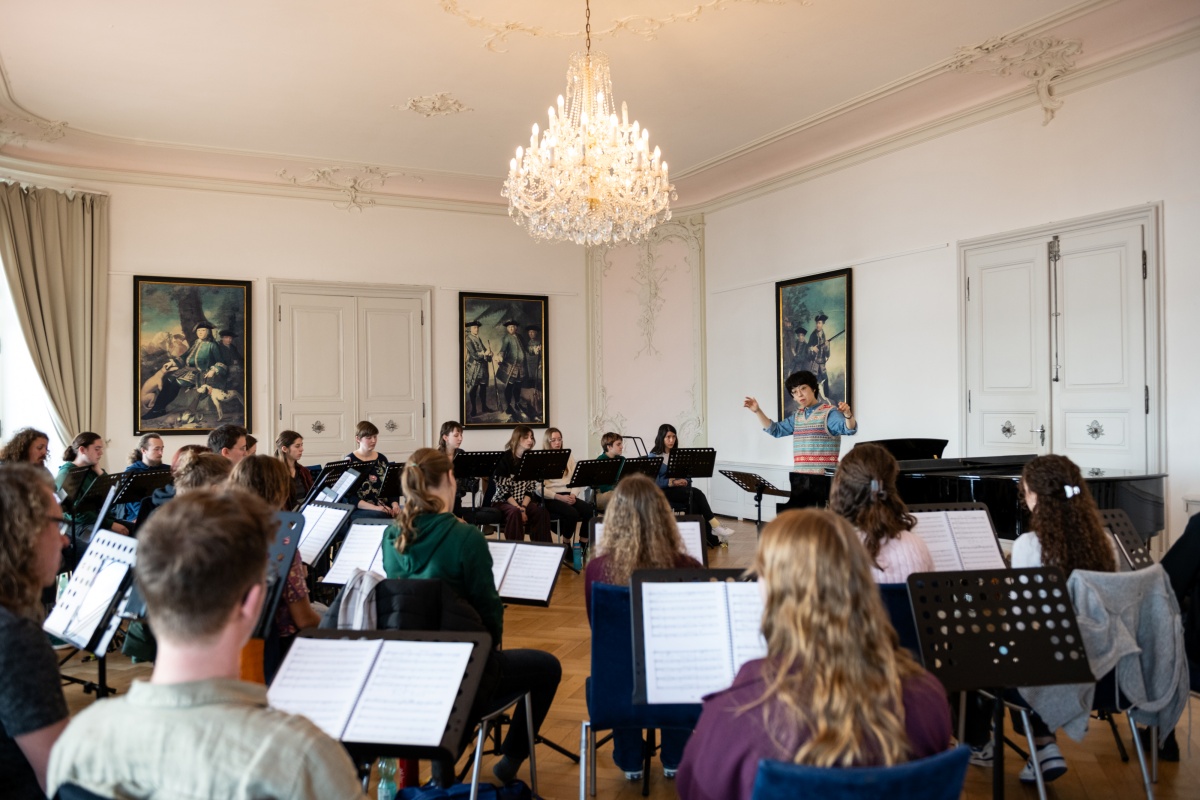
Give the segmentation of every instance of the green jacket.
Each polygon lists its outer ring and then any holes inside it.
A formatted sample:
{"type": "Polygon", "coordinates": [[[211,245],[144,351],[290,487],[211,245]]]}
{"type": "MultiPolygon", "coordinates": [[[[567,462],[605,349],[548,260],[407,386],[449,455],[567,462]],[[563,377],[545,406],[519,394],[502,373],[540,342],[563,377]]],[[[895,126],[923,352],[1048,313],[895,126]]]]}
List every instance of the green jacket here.
{"type": "Polygon", "coordinates": [[[384,534],[383,565],[388,578],[436,579],[444,582],[469,603],[481,617],[496,646],[501,642],[503,627],[503,606],[495,585],[492,569],[493,563],[486,540],[479,530],[460,521],[449,513],[418,515],[415,522],[417,535],[405,553],[396,552],[395,544],[400,534],[400,528],[394,524],[388,526],[384,534]]]}

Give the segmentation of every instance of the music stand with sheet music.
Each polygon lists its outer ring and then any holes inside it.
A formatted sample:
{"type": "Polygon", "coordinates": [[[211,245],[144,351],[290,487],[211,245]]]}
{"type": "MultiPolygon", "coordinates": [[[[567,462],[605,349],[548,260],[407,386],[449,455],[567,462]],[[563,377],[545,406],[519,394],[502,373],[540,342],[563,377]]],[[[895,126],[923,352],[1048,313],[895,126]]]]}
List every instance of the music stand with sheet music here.
{"type": "MultiPolygon", "coordinates": [[[[457,762],[464,736],[474,727],[470,715],[491,647],[491,638],[487,633],[380,630],[344,630],[310,629],[301,632],[268,691],[268,702],[275,708],[310,717],[328,734],[341,741],[363,775],[368,775],[375,760],[382,757],[410,759],[446,759],[457,762]],[[404,726],[395,723],[405,720],[404,705],[418,702],[428,708],[431,696],[405,697],[407,683],[401,675],[440,675],[439,671],[428,671],[416,656],[423,649],[433,650],[439,644],[469,644],[471,650],[437,742],[365,741],[354,738],[357,727],[403,734],[404,726]],[[349,675],[336,656],[303,665],[292,657],[323,640],[370,643],[374,641],[419,643],[413,650],[398,657],[410,664],[401,670],[386,669],[382,662],[390,656],[382,649],[359,681],[359,686],[347,693],[350,708],[329,710],[339,700],[328,697],[329,692],[311,693],[306,687],[314,685],[335,686],[347,683],[349,675]],[[382,688],[388,696],[382,699],[369,696],[382,688]],[[294,675],[300,680],[298,689],[291,684],[294,675]]],[[[482,727],[476,744],[475,769],[470,797],[476,799],[485,731],[482,727]]]]}
{"type": "Polygon", "coordinates": [[[102,529],[94,536],[60,597],[43,625],[45,631],[65,641],[80,651],[91,652],[98,662],[97,682],[92,682],[70,676],[61,676],[65,682],[82,685],[85,693],[95,692],[99,699],[116,692],[106,684],[106,652],[121,621],[120,612],[124,609],[134,577],[137,542],[135,538],[102,529]]]}
{"type": "Polygon", "coordinates": [[[745,491],[754,495],[754,499],[756,506],[756,532],[761,535],[762,521],[762,500],[765,495],[769,495],[785,497],[790,497],[790,493],[775,486],[761,476],[753,473],[730,470],[720,470],[719,472],[745,491]]]}
{"type": "Polygon", "coordinates": [[[310,566],[315,566],[350,520],[354,507],[349,504],[315,501],[306,505],[300,512],[306,521],[300,536],[298,546],[302,557],[302,561],[310,566]],[[321,524],[326,514],[332,514],[331,520],[332,524],[321,524]]]}
{"type": "Polygon", "coordinates": [[[568,488],[589,487],[615,485],[622,470],[623,459],[594,459],[576,462],[575,470],[568,483],[568,488]]]}
{"type": "Polygon", "coordinates": [[[1104,525],[1114,538],[1128,571],[1134,571],[1155,565],[1155,561],[1128,515],[1123,509],[1101,509],[1100,512],[1104,525]]]}
{"type": "Polygon", "coordinates": [[[89,541],[81,540],[81,536],[88,532],[88,528],[79,522],[79,516],[88,512],[99,513],[108,498],[110,490],[118,485],[123,473],[110,474],[106,473],[96,477],[83,495],[78,494],[83,480],[92,467],[79,467],[69,471],[63,485],[66,497],[62,504],[65,511],[69,513],[70,518],[72,566],[80,560],[79,544],[83,544],[85,549],[89,541]]]}
{"type": "Polygon", "coordinates": [[[301,505],[305,505],[314,500],[320,495],[321,491],[333,485],[350,466],[349,458],[325,464],[322,468],[301,505]]]}
{"type": "Polygon", "coordinates": [[[164,466],[149,469],[119,473],[120,477],[117,495],[113,504],[120,505],[138,503],[160,488],[173,484],[174,478],[169,466],[164,466]]]}
{"type": "Polygon", "coordinates": [[[671,479],[688,479],[688,505],[687,512],[692,513],[693,495],[692,478],[710,478],[713,474],[716,457],[716,450],[712,448],[675,448],[671,453],[667,468],[666,477],[669,487],[671,479]]]}
{"type": "MultiPolygon", "coordinates": [[[[1095,682],[1081,638],[1065,575],[1058,566],[1032,569],[918,573],[910,574],[907,583],[925,668],[939,679],[948,692],[980,690],[994,694],[993,733],[994,740],[993,797],[999,800],[1004,795],[1004,690],[1017,688],[1095,682]]],[[[1032,731],[1027,725],[1027,735],[1033,752],[1032,731]]]]}
{"type": "Polygon", "coordinates": [[[548,607],[551,599],[562,562],[560,545],[542,542],[488,541],[487,545],[493,560],[493,575],[500,599],[509,604],[548,607]],[[551,558],[543,557],[543,553],[549,555],[547,548],[553,548],[553,564],[551,558]]]}
{"type": "MultiPolygon", "coordinates": [[[[685,546],[686,553],[699,562],[707,569],[708,565],[708,549],[703,541],[704,519],[699,515],[676,515],[675,519],[685,546]],[[688,526],[686,534],[684,525],[688,526]]],[[[593,516],[588,522],[590,546],[594,549],[598,547],[603,535],[604,523],[593,516]]]]}
{"type": "MultiPolygon", "coordinates": [[[[688,687],[694,695],[694,700],[652,700],[649,689],[648,662],[646,653],[647,633],[645,622],[645,605],[648,592],[646,584],[689,583],[701,584],[706,587],[718,587],[726,584],[753,583],[745,580],[745,571],[738,569],[654,569],[634,571],[630,580],[634,666],[634,704],[648,704],[665,703],[673,705],[699,703],[703,695],[729,687],[741,665],[734,665],[725,686],[712,685],[705,687],[694,685],[688,687]]],[[[750,623],[761,640],[760,626],[762,598],[756,585],[752,590],[757,601],[758,612],[750,623]]],[[[710,630],[717,622],[713,620],[696,620],[710,630]]],[[[688,645],[689,659],[697,652],[688,645]]],[[[765,643],[759,656],[765,655],[765,643]]],[[[693,605],[688,612],[696,612],[693,605]]]]}
{"type": "Polygon", "coordinates": [[[403,495],[401,484],[401,476],[405,466],[405,462],[389,462],[381,479],[378,494],[382,505],[388,506],[389,501],[398,501],[403,495]]]}
{"type": "Polygon", "coordinates": [[[353,574],[356,569],[386,577],[382,561],[383,536],[386,529],[393,523],[388,520],[360,519],[352,522],[336,554],[329,570],[321,579],[321,583],[330,586],[343,586],[353,574]]]}

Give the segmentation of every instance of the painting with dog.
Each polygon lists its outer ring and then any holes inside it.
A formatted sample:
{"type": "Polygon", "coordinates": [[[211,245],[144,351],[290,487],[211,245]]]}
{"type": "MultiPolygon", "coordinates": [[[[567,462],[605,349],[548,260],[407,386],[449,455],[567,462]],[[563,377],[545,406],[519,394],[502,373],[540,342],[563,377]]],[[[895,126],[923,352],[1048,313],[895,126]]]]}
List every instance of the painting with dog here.
{"type": "Polygon", "coordinates": [[[250,426],[251,379],[250,348],[251,321],[250,282],[134,276],[134,395],[138,400],[134,415],[134,433],[187,434],[205,433],[222,424],[250,426]]]}

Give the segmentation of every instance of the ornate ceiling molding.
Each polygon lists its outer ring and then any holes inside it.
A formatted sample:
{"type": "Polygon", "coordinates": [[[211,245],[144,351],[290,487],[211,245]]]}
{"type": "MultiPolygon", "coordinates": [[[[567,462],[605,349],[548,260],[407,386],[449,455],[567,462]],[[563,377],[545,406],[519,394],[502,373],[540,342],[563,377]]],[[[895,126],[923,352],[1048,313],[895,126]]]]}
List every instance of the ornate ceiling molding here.
{"type": "Polygon", "coordinates": [[[1005,77],[1018,73],[1031,80],[1044,111],[1043,125],[1047,125],[1062,106],[1063,100],[1054,96],[1053,84],[1076,68],[1074,59],[1083,52],[1082,40],[1076,39],[1062,39],[1052,36],[1033,37],[1028,34],[1011,35],[995,37],[973,47],[960,47],[947,68],[952,71],[977,73],[1005,77]]]}
{"type": "Polygon", "coordinates": [[[335,202],[335,207],[348,211],[354,210],[361,211],[364,207],[375,206],[375,199],[363,195],[384,186],[388,178],[399,176],[409,177],[418,182],[424,182],[420,176],[414,176],[401,172],[389,172],[377,167],[369,166],[351,170],[343,167],[310,168],[308,176],[301,178],[289,174],[286,168],[278,170],[276,174],[279,179],[297,186],[318,186],[336,189],[345,195],[345,200],[335,202]],[[338,177],[341,172],[352,172],[344,177],[338,177]]]}
{"type": "Polygon", "coordinates": [[[50,142],[56,141],[66,135],[67,122],[61,121],[51,121],[24,115],[0,114],[0,147],[10,144],[22,144],[31,137],[39,141],[50,142]],[[37,133],[27,132],[21,128],[33,128],[37,133]],[[17,123],[17,127],[13,127],[13,123],[17,123]]]}
{"type": "Polygon", "coordinates": [[[449,92],[439,92],[434,94],[410,98],[405,105],[391,105],[392,109],[412,111],[427,118],[437,116],[456,114],[475,110],[466,106],[449,92]]]}
{"type": "MultiPolygon", "coordinates": [[[[662,29],[674,23],[698,21],[704,13],[722,11],[736,5],[811,5],[812,0],[709,0],[697,4],[688,9],[658,17],[634,15],[614,19],[607,28],[592,31],[592,37],[598,39],[615,36],[624,33],[640,37],[648,41],[654,40],[662,29]]],[[[495,22],[461,8],[458,0],[439,0],[440,7],[447,13],[465,21],[471,27],[491,32],[482,45],[485,49],[495,52],[506,52],[501,46],[507,44],[509,36],[517,34],[540,38],[567,39],[581,39],[584,35],[584,30],[564,31],[554,30],[533,24],[509,20],[495,22]]]]}

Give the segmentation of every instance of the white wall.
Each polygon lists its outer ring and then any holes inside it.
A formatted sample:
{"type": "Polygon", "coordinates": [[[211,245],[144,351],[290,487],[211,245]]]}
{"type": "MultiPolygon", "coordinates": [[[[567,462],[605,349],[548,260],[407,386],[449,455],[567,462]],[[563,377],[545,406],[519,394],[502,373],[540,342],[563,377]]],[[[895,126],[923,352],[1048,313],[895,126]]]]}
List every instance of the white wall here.
{"type": "Polygon", "coordinates": [[[1192,54],[1069,95],[1053,123],[1043,128],[1041,108],[1032,108],[705,215],[706,252],[709,440],[725,460],[776,466],[788,462],[790,443],[767,438],[740,404],[745,394],[774,398],[774,281],[854,265],[854,406],[866,438],[925,434],[950,439],[947,455],[960,455],[958,272],[955,245],[959,240],[1156,201],[1163,202],[1165,405],[1168,532],[1177,536],[1185,521],[1182,495],[1200,491],[1200,369],[1194,349],[1200,337],[1200,165],[1196,145],[1200,122],[1200,54],[1192,54]]]}
{"type": "MultiPolygon", "coordinates": [[[[111,441],[107,469],[124,468],[123,456],[133,445],[133,275],[254,280],[254,368],[253,433],[261,439],[273,438],[276,424],[270,413],[268,391],[271,374],[267,327],[274,318],[269,309],[268,279],[366,283],[432,287],[432,404],[430,420],[434,437],[442,420],[459,418],[458,380],[459,348],[458,290],[549,294],[551,424],[563,428],[568,448],[586,446],[586,387],[583,319],[585,315],[583,250],[572,245],[537,244],[507,217],[379,206],[356,212],[338,211],[331,202],[220,192],[115,185],[95,187],[110,191],[112,232],[107,423],[102,433],[111,441]]],[[[468,431],[464,445],[471,449],[487,449],[507,442],[509,431],[468,431]]],[[[167,442],[168,453],[200,437],[170,436],[167,442]]]]}

